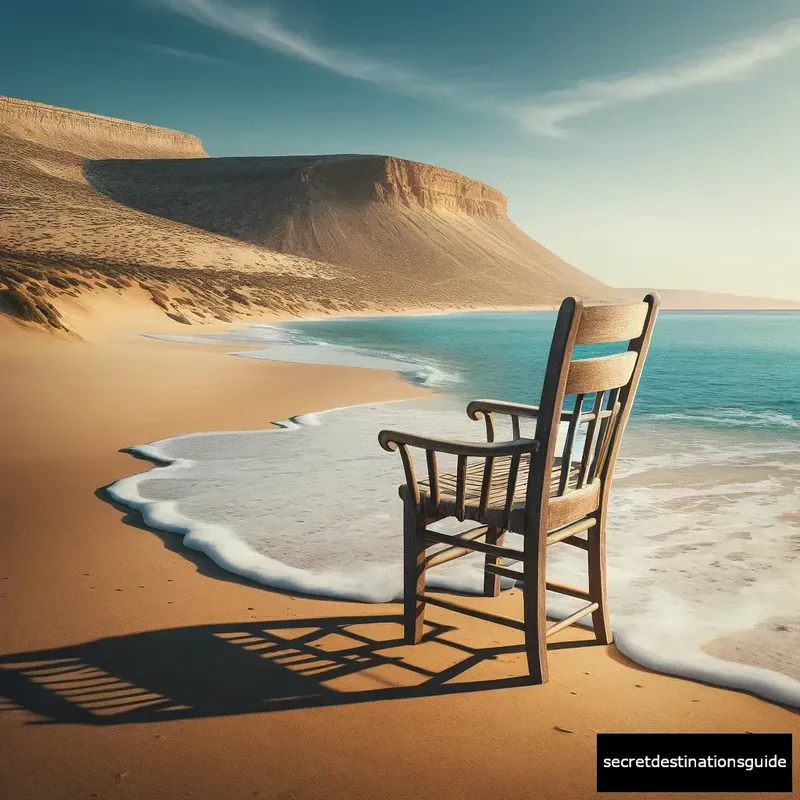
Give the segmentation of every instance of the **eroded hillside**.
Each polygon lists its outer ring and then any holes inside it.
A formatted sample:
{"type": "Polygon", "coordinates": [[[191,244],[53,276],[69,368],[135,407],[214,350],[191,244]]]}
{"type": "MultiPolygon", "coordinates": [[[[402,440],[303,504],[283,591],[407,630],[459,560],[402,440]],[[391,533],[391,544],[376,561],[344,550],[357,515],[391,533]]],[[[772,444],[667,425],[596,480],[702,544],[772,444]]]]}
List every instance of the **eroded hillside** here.
{"type": "Polygon", "coordinates": [[[86,176],[97,190],[129,207],[282,253],[328,263],[382,301],[401,306],[430,304],[502,306],[555,304],[568,293],[578,293],[593,301],[613,298],[613,291],[574,268],[523,233],[506,215],[506,199],[498,190],[445,169],[385,156],[338,155],[334,156],[225,158],[135,161],[96,161],[86,165],[86,176]]]}
{"type": "Polygon", "coordinates": [[[566,294],[577,293],[590,300],[613,299],[614,291],[570,266],[519,230],[506,215],[506,200],[499,191],[445,169],[385,156],[340,155],[249,158],[208,158],[198,138],[175,131],[0,96],[0,309],[17,317],[59,327],[59,298],[66,294],[75,302],[88,291],[124,292],[129,287],[141,287],[164,312],[184,322],[231,318],[263,309],[278,313],[537,305],[554,305],[566,294]]]}

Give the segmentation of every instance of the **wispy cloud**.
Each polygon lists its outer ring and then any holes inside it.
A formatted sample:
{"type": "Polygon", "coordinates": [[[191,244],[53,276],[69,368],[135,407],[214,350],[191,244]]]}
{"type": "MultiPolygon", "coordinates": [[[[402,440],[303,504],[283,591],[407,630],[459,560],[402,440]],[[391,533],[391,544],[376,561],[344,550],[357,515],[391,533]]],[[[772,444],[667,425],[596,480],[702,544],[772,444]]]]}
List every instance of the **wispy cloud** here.
{"type": "Polygon", "coordinates": [[[367,57],[315,41],[313,37],[292,31],[280,21],[276,11],[271,6],[240,7],[221,0],[155,0],[162,5],[195,21],[250,41],[292,58],[314,64],[334,73],[384,86],[403,93],[428,96],[452,94],[457,89],[444,83],[440,84],[413,68],[367,57]]]}
{"type": "Polygon", "coordinates": [[[509,112],[529,131],[543,136],[563,136],[563,123],[597,110],[645,100],[691,88],[742,79],[765,63],[779,59],[793,50],[800,48],[800,20],[794,19],[775,27],[759,35],[747,37],[666,65],[601,81],[587,81],[570,88],[545,94],[529,103],[510,108],[509,112]]]}
{"type": "Polygon", "coordinates": [[[400,93],[446,100],[459,107],[511,118],[535,135],[564,138],[564,123],[603,109],[641,101],[695,87],[743,79],[765,63],[777,60],[800,47],[800,18],[790,20],[758,34],[733,41],[723,46],[691,55],[660,66],[602,80],[587,80],[568,88],[533,97],[521,97],[509,102],[501,102],[490,92],[469,82],[440,80],[413,67],[368,57],[332,46],[293,30],[283,24],[272,6],[246,7],[234,5],[226,0],[154,0],[162,5],[197,22],[242,38],[289,57],[316,65],[333,73],[376,84],[400,93]]]}
{"type": "Polygon", "coordinates": [[[240,66],[237,62],[222,58],[205,54],[153,43],[137,43],[137,45],[155,53],[193,62],[216,65],[240,66]]]}

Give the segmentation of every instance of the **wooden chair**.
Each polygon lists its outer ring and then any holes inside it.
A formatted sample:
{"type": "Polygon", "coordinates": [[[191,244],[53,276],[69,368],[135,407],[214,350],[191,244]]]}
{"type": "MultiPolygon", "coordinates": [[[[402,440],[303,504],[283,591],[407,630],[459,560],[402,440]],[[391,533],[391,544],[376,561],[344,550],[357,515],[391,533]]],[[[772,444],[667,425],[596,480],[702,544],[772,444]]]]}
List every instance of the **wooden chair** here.
{"type": "Polygon", "coordinates": [[[404,600],[405,638],[410,644],[421,641],[426,602],[461,611],[468,609],[425,595],[426,569],[475,551],[485,554],[485,595],[498,596],[501,576],[524,582],[524,621],[491,616],[524,632],[529,673],[535,684],[548,681],[546,638],[590,614],[598,642],[611,643],[612,635],[607,606],[605,563],[606,514],[615,462],[647,354],[660,301],[654,292],[636,304],[586,306],[574,298],[564,299],[557,317],[539,407],[489,400],[475,400],[466,407],[469,418],[486,420],[487,443],[454,442],[386,430],[379,432],[379,444],[386,450],[400,450],[406,481],[399,490],[404,506],[404,600]],[[546,549],[557,542],[587,551],[588,590],[546,581],[546,549]],[[552,591],[587,601],[583,609],[547,627],[545,592],[552,591]],[[574,358],[575,346],[627,341],[626,351],[594,358],[574,358]],[[480,523],[472,530],[455,536],[428,529],[432,523],[450,517],[480,523]],[[495,442],[494,414],[508,415],[512,425],[512,441],[495,442]],[[409,446],[426,450],[428,480],[417,480],[409,446]],[[456,472],[439,474],[436,453],[458,456],[456,472]],[[523,534],[523,551],[503,546],[505,531],[523,534]],[[520,418],[536,419],[534,439],[520,437],[520,418]],[[579,427],[586,425],[584,445],[577,459],[574,452],[579,427]],[[555,455],[560,422],[568,423],[563,448],[555,455]],[[565,411],[565,398],[575,397],[573,407],[565,411]],[[433,545],[440,545],[435,553],[426,552],[433,545]],[[521,562],[522,570],[508,567],[521,562]]]}

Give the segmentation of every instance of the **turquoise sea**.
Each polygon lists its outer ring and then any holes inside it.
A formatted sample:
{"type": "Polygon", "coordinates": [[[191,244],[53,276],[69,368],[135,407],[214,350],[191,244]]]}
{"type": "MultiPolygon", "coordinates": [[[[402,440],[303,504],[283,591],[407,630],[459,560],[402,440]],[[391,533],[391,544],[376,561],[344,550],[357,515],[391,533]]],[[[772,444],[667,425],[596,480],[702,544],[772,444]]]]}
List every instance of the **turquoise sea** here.
{"type": "MultiPolygon", "coordinates": [[[[609,510],[608,571],[610,606],[616,646],[628,657],[651,668],[747,691],[800,708],[800,466],[800,313],[661,313],[615,475],[609,510]]],[[[189,343],[230,342],[231,356],[388,369],[434,391],[426,398],[337,409],[291,418],[252,431],[192,433],[134,447],[135,452],[158,461],[158,466],[118,482],[109,490],[115,499],[141,511],[148,524],[183,536],[187,547],[204,552],[224,568],[275,589],[369,602],[390,602],[402,596],[402,509],[396,491],[404,476],[398,455],[380,450],[376,436],[382,428],[481,441],[484,426],[465,417],[465,401],[479,396],[537,404],[555,313],[499,312],[338,319],[249,326],[219,334],[170,338],[189,343]]],[[[428,584],[437,589],[481,593],[483,561],[479,553],[429,570],[428,584]]],[[[551,579],[580,586],[587,579],[583,553],[572,548],[552,548],[546,565],[551,579]]],[[[548,596],[548,611],[556,618],[573,612],[569,599],[548,596]]],[[[522,546],[509,534],[508,546],[522,546]]]]}
{"type": "MultiPolygon", "coordinates": [[[[800,312],[704,313],[661,312],[632,417],[718,428],[740,428],[769,431],[800,438],[800,312]]],[[[556,313],[538,312],[483,312],[432,316],[406,316],[332,320],[286,325],[296,341],[303,340],[362,350],[370,354],[434,364],[439,368],[440,379],[436,388],[461,398],[489,397],[537,403],[556,313]]]]}

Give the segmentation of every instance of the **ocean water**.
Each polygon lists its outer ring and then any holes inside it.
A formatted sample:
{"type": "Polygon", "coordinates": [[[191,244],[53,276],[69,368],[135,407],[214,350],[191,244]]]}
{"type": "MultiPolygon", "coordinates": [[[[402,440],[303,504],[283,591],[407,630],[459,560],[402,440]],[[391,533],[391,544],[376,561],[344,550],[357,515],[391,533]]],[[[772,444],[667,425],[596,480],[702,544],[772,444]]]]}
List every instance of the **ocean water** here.
{"type": "MultiPolygon", "coordinates": [[[[800,434],[800,313],[661,313],[634,411],[634,416],[718,427],[749,428],[800,434]]],[[[522,402],[537,403],[556,314],[544,312],[489,312],[430,316],[348,319],[293,324],[285,334],[292,341],[311,341],[419,363],[421,376],[432,386],[464,399],[478,397],[507,397],[522,402]]]]}
{"type": "MultiPolygon", "coordinates": [[[[617,647],[644,666],[753,692],[788,705],[800,706],[800,595],[795,588],[800,572],[800,313],[661,313],[618,467],[610,509],[608,549],[610,606],[617,647]]],[[[555,314],[506,312],[349,319],[257,326],[210,337],[170,337],[184,341],[230,340],[232,349],[264,343],[265,349],[237,353],[245,357],[387,368],[437,391],[436,398],[332,410],[285,421],[275,430],[192,434],[133,448],[162,464],[110,487],[115,499],[141,510],[148,524],[183,535],[186,546],[205,552],[224,568],[280,589],[372,602],[387,602],[401,596],[401,505],[396,490],[403,477],[399,456],[380,450],[376,434],[384,427],[481,441],[484,426],[465,417],[464,401],[481,396],[537,403],[555,314]]],[[[483,559],[475,555],[429,571],[430,586],[480,593],[483,559]]],[[[547,557],[551,578],[579,584],[585,581],[585,555],[571,547],[553,548],[547,557]]],[[[571,600],[554,596],[547,599],[554,617],[575,610],[571,600]]]]}

